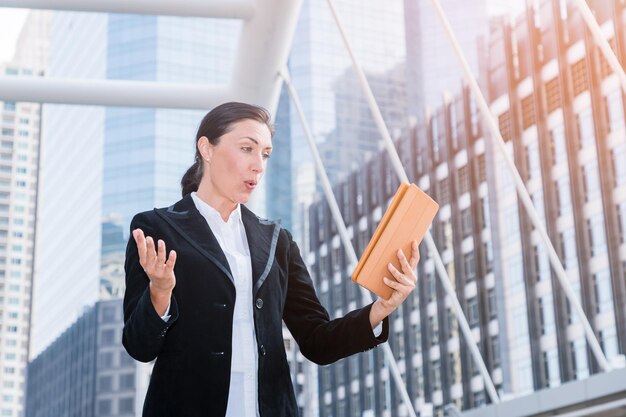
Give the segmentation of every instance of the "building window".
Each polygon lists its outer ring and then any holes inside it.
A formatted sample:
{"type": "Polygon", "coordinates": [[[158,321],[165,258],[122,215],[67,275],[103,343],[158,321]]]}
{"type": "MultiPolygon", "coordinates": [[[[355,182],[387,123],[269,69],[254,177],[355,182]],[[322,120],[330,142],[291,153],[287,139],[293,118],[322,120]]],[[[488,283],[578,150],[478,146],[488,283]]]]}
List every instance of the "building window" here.
{"type": "Polygon", "coordinates": [[[135,377],[134,373],[127,373],[129,374],[124,374],[120,375],[119,383],[120,387],[119,386],[120,390],[134,389],[135,387],[135,377]]]}
{"type": "Polygon", "coordinates": [[[471,212],[470,208],[466,208],[461,211],[461,220],[462,234],[463,238],[465,238],[471,235],[472,231],[472,225],[471,212]]]}
{"type": "Polygon", "coordinates": [[[560,372],[558,358],[558,353],[556,348],[543,352],[544,369],[547,383],[549,387],[555,387],[560,385],[560,372]]]}
{"type": "Polygon", "coordinates": [[[480,319],[477,297],[472,297],[467,300],[467,304],[468,320],[470,326],[473,327],[478,326],[480,319]]]}
{"type": "Polygon", "coordinates": [[[614,176],[615,186],[622,186],[626,184],[626,143],[623,142],[618,145],[612,150],[612,164],[614,176]]]}
{"type": "Polygon", "coordinates": [[[566,230],[560,234],[561,249],[563,260],[563,264],[565,269],[573,268],[577,266],[577,254],[574,230],[571,228],[566,230]]]}
{"type": "Polygon", "coordinates": [[[544,335],[549,334],[553,334],[555,331],[555,320],[553,304],[553,300],[551,294],[543,297],[538,300],[540,313],[541,334],[544,335]]]}
{"type": "Polygon", "coordinates": [[[507,111],[498,116],[499,128],[501,134],[505,142],[510,140],[512,137],[512,123],[510,113],[511,112],[507,111]]]}
{"type": "Polygon", "coordinates": [[[626,201],[622,201],[624,202],[620,202],[617,206],[617,210],[619,222],[620,234],[621,241],[622,243],[626,242],[626,201]]]}
{"type": "Polygon", "coordinates": [[[98,391],[101,392],[110,392],[113,390],[112,377],[113,376],[101,376],[98,381],[98,391]]]}
{"type": "Polygon", "coordinates": [[[459,196],[469,191],[469,177],[468,168],[466,164],[458,169],[458,174],[457,172],[458,178],[459,192],[459,196]]]}
{"type": "Polygon", "coordinates": [[[522,121],[523,129],[525,130],[529,127],[535,124],[535,113],[534,98],[534,94],[530,94],[530,95],[526,97],[521,100],[522,114],[522,121]]]}
{"type": "Polygon", "coordinates": [[[609,271],[606,269],[593,275],[594,289],[596,304],[596,312],[600,314],[614,311],[613,310],[613,298],[609,271]]]}
{"type": "Polygon", "coordinates": [[[530,142],[526,148],[526,153],[528,173],[528,178],[539,178],[541,175],[540,158],[538,145],[536,136],[530,142]]]}
{"type": "Polygon", "coordinates": [[[428,302],[431,302],[435,300],[437,296],[436,289],[436,278],[434,274],[430,273],[427,275],[428,295],[428,302]]]}
{"type": "Polygon", "coordinates": [[[587,360],[586,343],[584,339],[578,339],[570,343],[572,354],[572,369],[578,380],[583,379],[589,376],[588,362],[587,360]]]}
{"type": "Polygon", "coordinates": [[[574,94],[575,97],[587,89],[587,77],[586,62],[585,58],[583,58],[571,65],[571,72],[574,94]]]}
{"type": "Polygon", "coordinates": [[[514,370],[517,378],[518,386],[518,391],[521,393],[526,393],[532,391],[533,387],[533,383],[531,362],[530,358],[528,359],[524,359],[516,362],[514,370]]]}
{"type": "Polygon", "coordinates": [[[434,360],[431,365],[432,383],[432,390],[435,391],[441,389],[441,364],[439,360],[434,360]]]}
{"type": "MultiPolygon", "coordinates": [[[[545,213],[543,193],[542,189],[538,190],[531,195],[531,199],[534,207],[541,222],[545,226],[546,224],[545,213]]],[[[533,227],[534,230],[534,224],[533,227]]]]}
{"type": "Polygon", "coordinates": [[[592,201],[596,201],[601,198],[601,191],[599,179],[598,174],[598,168],[596,160],[592,160],[584,165],[582,169],[583,173],[585,189],[585,201],[588,202],[592,201]]]}
{"type": "Polygon", "coordinates": [[[491,287],[488,291],[488,299],[487,297],[488,303],[489,315],[492,319],[496,317],[497,313],[496,298],[495,289],[491,287]]]}
{"type": "MultiPolygon", "coordinates": [[[[568,320],[568,324],[575,324],[579,322],[579,319],[577,314],[571,306],[571,303],[567,300],[566,304],[568,320]]],[[[571,286],[577,300],[580,304],[581,300],[580,289],[580,281],[571,282],[571,286]]]]}
{"type": "Polygon", "coordinates": [[[605,101],[606,106],[607,110],[607,122],[610,132],[616,132],[623,131],[625,127],[624,120],[624,109],[622,103],[621,89],[615,89],[606,96],[605,101]]]}
{"type": "Polygon", "coordinates": [[[606,243],[604,228],[603,214],[599,213],[592,216],[587,222],[588,231],[591,245],[591,255],[595,256],[606,253],[607,248],[606,243]]]}
{"type": "Polygon", "coordinates": [[[484,153],[478,156],[478,175],[479,183],[485,182],[486,180],[486,162],[485,155],[484,153]]]}
{"type": "Polygon", "coordinates": [[[474,407],[478,407],[482,406],[486,404],[486,400],[484,391],[473,392],[473,401],[474,407]]]}
{"type": "Polygon", "coordinates": [[[116,319],[116,314],[117,308],[112,306],[104,306],[102,310],[101,322],[108,323],[113,323],[116,319]]]}
{"type": "Polygon", "coordinates": [[[620,354],[619,351],[616,330],[615,326],[612,325],[607,328],[599,332],[603,351],[608,359],[610,360],[620,354]]]}
{"type": "Polygon", "coordinates": [[[100,369],[108,369],[113,367],[113,352],[101,352],[100,355],[99,359],[100,365],[100,369]]]}
{"type": "Polygon", "coordinates": [[[512,242],[517,242],[519,239],[519,229],[518,208],[516,205],[512,205],[503,209],[504,231],[503,241],[507,243],[512,242]]]}
{"type": "Polygon", "coordinates": [[[491,272],[493,269],[493,248],[492,243],[489,239],[489,241],[485,242],[483,246],[484,246],[485,255],[486,269],[487,273],[491,272]]]}
{"type": "Polygon", "coordinates": [[[114,344],[115,342],[115,331],[112,329],[108,329],[101,331],[101,337],[100,344],[103,346],[110,346],[114,344]]]}
{"type": "Polygon", "coordinates": [[[464,265],[466,282],[469,282],[474,281],[476,276],[475,265],[474,252],[468,253],[463,255],[464,259],[464,265]]]}
{"type": "Polygon", "coordinates": [[[558,77],[556,77],[546,83],[546,94],[547,108],[548,114],[560,107],[560,100],[561,102],[560,93],[560,88],[559,81],[558,77]]]}
{"type": "Polygon", "coordinates": [[[579,131],[579,145],[580,149],[582,149],[595,146],[595,136],[593,120],[592,112],[591,108],[587,107],[580,112],[577,116],[579,131]]]}
{"type": "Polygon", "coordinates": [[[449,180],[448,176],[439,182],[439,199],[438,203],[443,207],[444,206],[450,202],[449,181],[449,180]]]}
{"type": "Polygon", "coordinates": [[[429,323],[431,339],[431,346],[434,346],[438,344],[439,340],[439,333],[438,320],[436,315],[434,315],[429,317],[429,323]]]}
{"type": "Polygon", "coordinates": [[[526,307],[523,305],[515,308],[512,312],[512,337],[514,342],[519,346],[523,345],[527,343],[529,339],[528,330],[528,320],[527,316],[526,307]]]}
{"type": "Polygon", "coordinates": [[[490,227],[490,220],[489,203],[487,199],[488,198],[481,198],[481,217],[483,229],[489,229],[490,227]]]}
{"type": "Polygon", "coordinates": [[[562,176],[556,180],[555,184],[557,201],[558,212],[560,216],[562,216],[571,213],[572,209],[569,178],[566,176],[562,176]]]}
{"type": "Polygon", "coordinates": [[[118,405],[119,409],[118,410],[120,414],[123,413],[134,413],[134,398],[130,397],[126,397],[128,398],[121,398],[119,401],[118,405]]]}
{"type": "Polygon", "coordinates": [[[98,414],[101,415],[110,415],[112,411],[111,402],[111,400],[107,399],[103,399],[98,401],[98,414]]]}

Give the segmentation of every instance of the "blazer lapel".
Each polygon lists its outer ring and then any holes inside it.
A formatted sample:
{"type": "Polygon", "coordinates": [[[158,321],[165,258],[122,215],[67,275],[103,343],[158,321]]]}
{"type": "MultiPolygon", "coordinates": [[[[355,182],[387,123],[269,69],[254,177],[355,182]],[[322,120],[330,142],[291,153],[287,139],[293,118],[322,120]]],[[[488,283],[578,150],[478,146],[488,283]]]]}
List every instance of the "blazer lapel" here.
{"type": "Polygon", "coordinates": [[[189,193],[181,200],[166,209],[154,209],[154,211],[177,231],[193,247],[215,264],[229,279],[234,287],[234,280],[225,255],[207,222],[197,209],[189,193]]]}
{"type": "Polygon", "coordinates": [[[252,267],[253,285],[253,294],[255,295],[260,288],[267,277],[273,264],[278,237],[280,229],[280,222],[261,219],[246,207],[241,205],[242,219],[245,229],[249,247],[252,267]]]}

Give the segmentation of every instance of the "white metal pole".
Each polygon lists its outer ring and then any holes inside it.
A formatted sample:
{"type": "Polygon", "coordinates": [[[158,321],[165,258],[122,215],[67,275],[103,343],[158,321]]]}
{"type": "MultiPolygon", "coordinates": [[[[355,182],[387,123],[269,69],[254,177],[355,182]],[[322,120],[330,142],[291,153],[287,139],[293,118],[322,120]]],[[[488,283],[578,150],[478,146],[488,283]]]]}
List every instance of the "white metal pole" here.
{"type": "MultiPolygon", "coordinates": [[[[595,41],[599,47],[607,62],[610,67],[619,79],[623,92],[626,93],[626,74],[617,57],[603,34],[601,29],[586,1],[584,0],[575,0],[575,3],[588,27],[592,33],[595,41]]],[[[613,37],[620,36],[616,32],[613,37]]],[[[620,19],[623,17],[619,16],[616,18],[620,19]]]]}
{"type": "MultiPolygon", "coordinates": [[[[500,400],[490,375],[474,339],[472,332],[457,297],[438,250],[429,231],[424,238],[431,254],[434,256],[435,266],[444,290],[451,301],[461,329],[475,363],[478,367],[482,376],[488,393],[493,403],[498,403],[500,400]]],[[[355,56],[346,35],[332,0],[327,0],[336,23],[351,59],[361,87],[365,95],[376,124],[381,135],[395,171],[402,182],[409,182],[408,177],[403,167],[381,113],[363,70],[355,56]]]]}
{"type": "Polygon", "coordinates": [[[114,106],[121,106],[128,107],[201,109],[205,110],[225,101],[236,93],[228,86],[224,87],[186,83],[172,83],[132,80],[70,79],[35,77],[7,77],[0,77],[0,100],[64,104],[114,106]]]}
{"type": "Polygon", "coordinates": [[[604,354],[589,322],[573,290],[557,254],[552,244],[544,226],[535,209],[529,194],[519,173],[512,159],[508,153],[497,124],[463,54],[445,14],[440,5],[438,0],[431,0],[434,6],[463,69],[465,78],[480,109],[484,119],[489,128],[492,139],[501,153],[513,177],[520,198],[528,214],[533,225],[539,234],[548,251],[550,261],[560,283],[571,305],[581,321],[584,328],[586,337],[590,347],[599,365],[605,372],[612,369],[604,354]]]}
{"type": "MultiPolygon", "coordinates": [[[[352,268],[358,264],[358,259],[348,233],[330,183],[317,148],[316,144],[301,106],[299,98],[292,84],[287,70],[284,69],[279,73],[287,88],[291,99],[296,109],[310,149],[313,157],[315,167],[320,180],[325,197],[329,205],[332,216],[349,259],[352,268]]],[[[416,417],[415,411],[402,378],[389,344],[386,343],[382,345],[385,356],[393,377],[411,417],[416,417]]],[[[372,302],[372,295],[364,288],[359,286],[364,304],[372,302]]]]}
{"type": "Polygon", "coordinates": [[[250,19],[254,14],[257,1],[251,0],[134,0],[91,0],[87,1],[81,0],[0,0],[0,7],[88,12],[136,14],[149,15],[161,15],[195,17],[207,17],[241,19],[250,19]]]}

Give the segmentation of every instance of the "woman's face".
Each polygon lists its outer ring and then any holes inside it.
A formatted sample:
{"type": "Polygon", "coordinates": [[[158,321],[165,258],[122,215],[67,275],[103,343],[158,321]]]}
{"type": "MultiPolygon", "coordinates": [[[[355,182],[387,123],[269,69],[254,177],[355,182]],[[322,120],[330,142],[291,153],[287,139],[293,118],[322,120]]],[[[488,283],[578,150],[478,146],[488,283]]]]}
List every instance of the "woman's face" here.
{"type": "Polygon", "coordinates": [[[246,119],[233,124],[232,129],[221,137],[217,145],[210,144],[206,138],[201,138],[198,144],[199,149],[205,160],[204,165],[205,172],[204,177],[210,181],[211,189],[220,197],[234,203],[246,203],[262,177],[266,167],[267,161],[272,150],[271,133],[266,124],[254,120],[246,119]]]}

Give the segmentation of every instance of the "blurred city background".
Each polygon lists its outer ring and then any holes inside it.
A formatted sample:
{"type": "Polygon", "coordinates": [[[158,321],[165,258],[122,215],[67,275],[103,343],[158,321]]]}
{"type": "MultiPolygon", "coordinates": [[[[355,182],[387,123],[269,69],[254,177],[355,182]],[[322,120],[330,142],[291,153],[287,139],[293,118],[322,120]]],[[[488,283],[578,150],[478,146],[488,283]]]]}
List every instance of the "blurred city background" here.
{"type": "MultiPolygon", "coordinates": [[[[431,231],[438,253],[421,244],[417,291],[391,316],[389,344],[412,404],[405,404],[380,347],[321,368],[306,361],[285,328],[284,335],[296,395],[303,417],[409,416],[413,408],[417,416],[626,416],[626,157],[625,82],[609,64],[576,0],[440,0],[486,102],[587,320],[577,315],[550,261],[547,248],[516,191],[514,180],[479,108],[431,0],[336,0],[334,5],[379,106],[409,179],[441,204],[431,231]],[[487,371],[485,379],[462,334],[452,298],[458,299],[487,371]],[[439,255],[456,294],[446,293],[434,264],[439,255]],[[589,340],[599,341],[601,361],[589,340]],[[490,395],[487,385],[492,382],[498,395],[490,395]]],[[[0,1],[0,417],[140,416],[152,365],[130,359],[121,344],[124,251],[129,237],[129,221],[135,213],[172,204],[180,198],[179,180],[193,160],[196,128],[209,107],[144,101],[119,94],[100,103],[91,87],[100,85],[101,96],[119,80],[173,88],[180,85],[223,87],[242,74],[268,72],[268,63],[284,48],[291,82],[298,95],[357,255],[363,251],[399,182],[327,2],[303,0],[292,14],[293,30],[278,34],[276,45],[249,42],[258,16],[270,27],[289,21],[289,12],[262,9],[282,1],[256,0],[256,8],[241,19],[232,3],[232,16],[197,17],[176,13],[106,13],[61,6],[56,2],[24,1],[30,9],[15,9],[17,1],[0,1]],[[62,84],[35,84],[42,79],[62,84]],[[242,72],[238,62],[250,63],[242,72]],[[10,87],[25,86],[16,94],[10,87]]],[[[266,93],[268,85],[240,85],[245,97],[258,97],[275,115],[274,149],[264,180],[249,206],[261,216],[276,219],[292,231],[307,261],[320,299],[333,318],[362,305],[358,287],[350,281],[352,268],[320,185],[295,103],[279,79],[275,93],[266,93]]],[[[587,0],[587,4],[622,68],[626,59],[626,0],[587,0]]]]}

